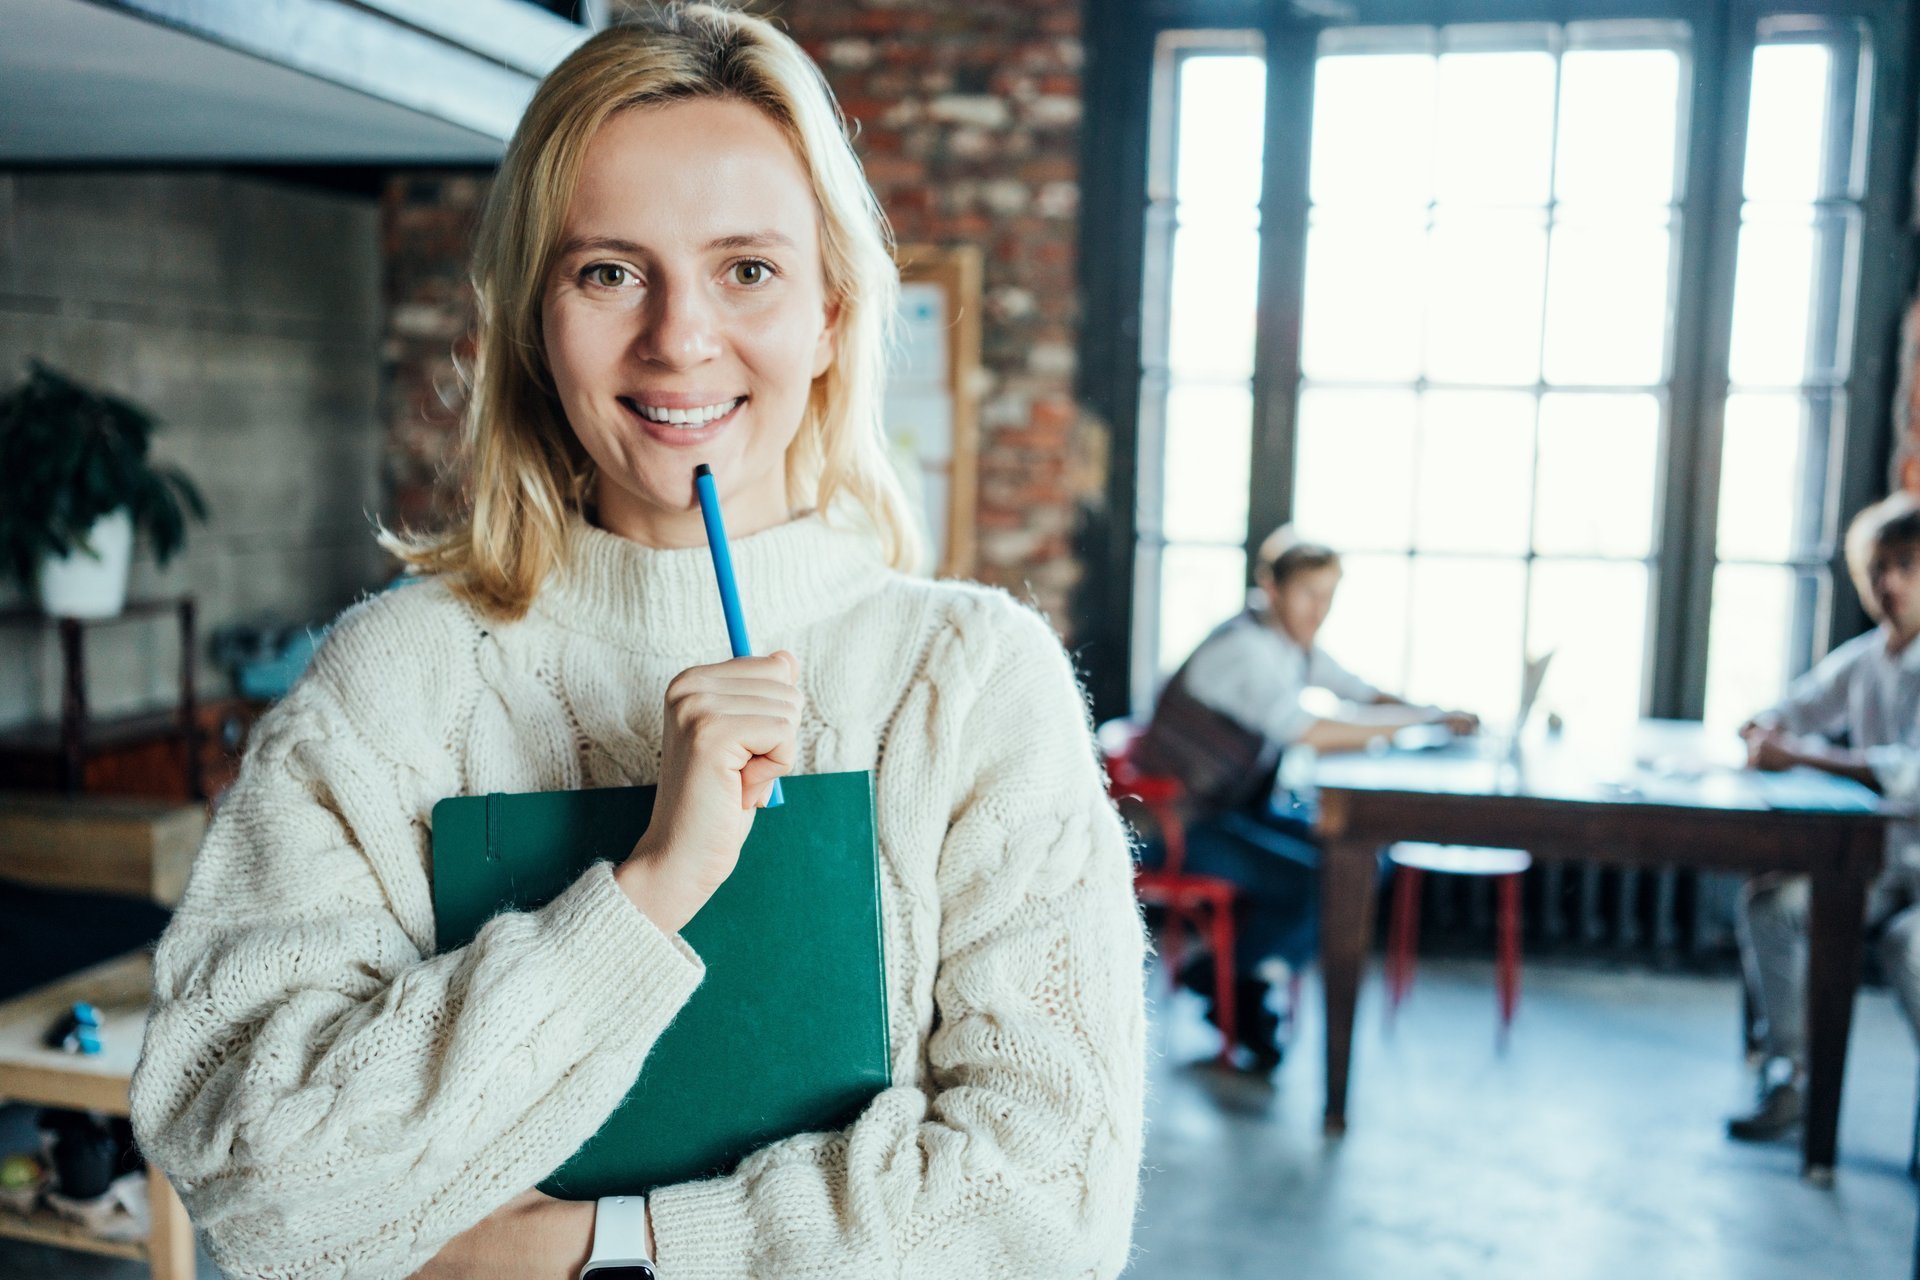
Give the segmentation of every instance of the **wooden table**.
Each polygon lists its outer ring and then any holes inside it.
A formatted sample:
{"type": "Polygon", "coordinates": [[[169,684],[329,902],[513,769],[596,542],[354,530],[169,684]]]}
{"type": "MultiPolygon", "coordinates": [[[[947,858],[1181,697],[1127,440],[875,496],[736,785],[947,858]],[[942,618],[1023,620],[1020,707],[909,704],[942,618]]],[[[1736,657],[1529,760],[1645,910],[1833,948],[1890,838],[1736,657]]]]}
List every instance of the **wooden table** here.
{"type": "MultiPolygon", "coordinates": [[[[129,1080],[140,1051],[151,987],[150,957],[141,950],[0,1003],[0,1100],[127,1116],[129,1080]],[[96,1004],[102,1016],[102,1053],[78,1056],[42,1047],[39,1037],[60,1013],[80,999],[96,1004]]],[[[154,1280],[194,1280],[196,1264],[194,1232],[186,1211],[165,1177],[149,1166],[148,1188],[152,1225],[147,1241],[109,1241],[89,1234],[76,1225],[44,1209],[25,1218],[0,1208],[0,1236],[106,1255],[147,1261],[154,1280]]]]}
{"type": "Polygon", "coordinates": [[[1738,740],[1708,737],[1695,722],[1648,721],[1629,734],[1610,738],[1530,737],[1519,752],[1503,753],[1472,740],[1438,751],[1328,757],[1318,763],[1319,832],[1324,844],[1322,880],[1322,958],[1327,1016],[1325,1128],[1332,1135],[1345,1131],[1355,1003],[1374,928],[1379,850],[1399,840],[1521,848],[1537,857],[1639,867],[1685,867],[1748,873],[1784,871],[1811,875],[1808,1102],[1803,1144],[1803,1175],[1820,1184],[1831,1182],[1847,1045],[1863,947],[1865,896],[1882,863],[1885,811],[1817,808],[1824,801],[1857,801],[1861,789],[1823,774],[1780,783],[1738,768],[1738,740]],[[1803,784],[1801,796],[1782,795],[1781,786],[1803,784]]]}

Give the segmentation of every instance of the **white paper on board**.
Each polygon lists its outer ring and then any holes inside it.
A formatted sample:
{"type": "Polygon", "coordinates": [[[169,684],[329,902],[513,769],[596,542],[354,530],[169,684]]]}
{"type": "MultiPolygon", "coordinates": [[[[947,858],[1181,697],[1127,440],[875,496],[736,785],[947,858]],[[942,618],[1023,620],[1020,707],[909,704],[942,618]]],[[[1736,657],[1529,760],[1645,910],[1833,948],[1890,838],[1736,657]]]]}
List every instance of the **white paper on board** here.
{"type": "Polygon", "coordinates": [[[945,291],[939,284],[923,282],[903,282],[900,295],[898,342],[890,369],[890,383],[946,388],[950,376],[947,357],[948,321],[945,291]]]}
{"type": "Polygon", "coordinates": [[[898,445],[909,449],[922,465],[946,466],[953,455],[953,407],[951,398],[946,392],[890,388],[883,403],[883,413],[887,434],[898,445]]]}

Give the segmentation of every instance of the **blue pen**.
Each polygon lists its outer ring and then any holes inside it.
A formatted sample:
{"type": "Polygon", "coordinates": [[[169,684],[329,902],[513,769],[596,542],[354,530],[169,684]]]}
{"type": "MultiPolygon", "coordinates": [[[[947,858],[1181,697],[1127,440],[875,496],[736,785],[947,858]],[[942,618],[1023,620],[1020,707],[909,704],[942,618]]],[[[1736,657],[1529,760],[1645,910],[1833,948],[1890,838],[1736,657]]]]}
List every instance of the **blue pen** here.
{"type": "MultiPolygon", "coordinates": [[[[732,654],[735,658],[752,656],[752,649],[742,611],[715,482],[709,465],[702,463],[696,467],[695,482],[715,571],[732,654]]],[[[768,808],[784,805],[779,779],[775,779],[767,803],[768,808]]]]}

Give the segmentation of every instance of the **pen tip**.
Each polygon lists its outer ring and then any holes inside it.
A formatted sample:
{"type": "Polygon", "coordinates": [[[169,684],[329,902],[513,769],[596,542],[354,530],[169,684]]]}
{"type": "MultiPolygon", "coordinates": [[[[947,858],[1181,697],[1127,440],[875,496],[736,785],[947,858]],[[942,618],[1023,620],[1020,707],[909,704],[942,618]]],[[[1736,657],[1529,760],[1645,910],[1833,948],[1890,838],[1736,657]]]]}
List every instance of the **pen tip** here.
{"type": "Polygon", "coordinates": [[[711,476],[712,472],[709,464],[702,463],[697,465],[694,474],[696,479],[703,476],[711,476]]]}

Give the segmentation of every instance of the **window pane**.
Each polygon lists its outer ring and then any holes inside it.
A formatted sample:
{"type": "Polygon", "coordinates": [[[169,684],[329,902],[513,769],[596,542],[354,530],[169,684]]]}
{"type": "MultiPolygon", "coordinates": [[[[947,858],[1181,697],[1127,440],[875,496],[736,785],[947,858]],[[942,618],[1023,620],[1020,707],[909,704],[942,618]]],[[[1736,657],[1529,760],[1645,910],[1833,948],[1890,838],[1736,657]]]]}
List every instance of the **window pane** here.
{"type": "Polygon", "coordinates": [[[1761,44],[1754,52],[1744,187],[1748,200],[1808,202],[1822,195],[1833,54],[1825,46],[1815,43],[1761,44]]]}
{"type": "Polygon", "coordinates": [[[1522,667],[1524,566],[1520,561],[1419,557],[1413,563],[1408,696],[1414,700],[1464,708],[1493,720],[1511,719],[1517,709],[1522,667]]]}
{"type": "Polygon", "coordinates": [[[1265,71],[1263,58],[1244,55],[1187,56],[1181,63],[1179,84],[1176,197],[1181,203],[1183,221],[1206,217],[1209,210],[1252,208],[1257,205],[1261,188],[1265,103],[1265,71]]]}
{"type": "Polygon", "coordinates": [[[1306,377],[1319,380],[1412,381],[1421,372],[1423,275],[1426,243],[1425,213],[1416,217],[1390,222],[1329,222],[1317,216],[1309,229],[1303,310],[1302,365],[1306,377]]]}
{"type": "Polygon", "coordinates": [[[1247,534],[1252,404],[1250,387],[1209,384],[1176,384],[1168,395],[1164,480],[1164,532],[1174,541],[1242,542],[1247,534]]]}
{"type": "Polygon", "coordinates": [[[1542,294],[1545,288],[1546,238],[1543,213],[1451,216],[1443,210],[1431,232],[1432,273],[1428,296],[1426,373],[1437,382],[1531,384],[1538,380],[1542,294]]]}
{"type": "Polygon", "coordinates": [[[1793,617],[1795,576],[1792,569],[1772,566],[1722,564],[1715,569],[1712,598],[1713,622],[1710,636],[1704,721],[1709,727],[1730,731],[1756,712],[1773,704],[1783,691],[1789,675],[1788,644],[1793,617]]]}
{"type": "Polygon", "coordinates": [[[1540,697],[1542,711],[1559,713],[1575,730],[1626,728],[1641,714],[1648,596],[1648,572],[1642,564],[1543,560],[1535,562],[1529,608],[1528,653],[1556,652],[1540,697]]]}
{"type": "Polygon", "coordinates": [[[1668,321],[1668,269],[1671,235],[1664,213],[1656,223],[1617,215],[1606,219],[1566,218],[1553,229],[1547,302],[1546,381],[1578,385],[1652,385],[1664,379],[1668,321]]]}
{"type": "Polygon", "coordinates": [[[1342,554],[1342,579],[1332,608],[1318,638],[1318,644],[1348,669],[1391,693],[1405,688],[1408,614],[1409,559],[1403,555],[1342,554]]]}
{"type": "Polygon", "coordinates": [[[1533,549],[1542,554],[1644,557],[1651,551],[1658,478],[1660,403],[1654,395],[1642,393],[1589,394],[1549,393],[1541,398],[1533,549]]]}
{"type": "Polygon", "coordinates": [[[1482,204],[1544,204],[1549,190],[1555,72],[1553,56],[1543,51],[1445,54],[1439,60],[1438,135],[1435,183],[1437,199],[1482,204]]]}
{"type": "Polygon", "coordinates": [[[1621,204],[1667,205],[1674,200],[1681,83],[1679,53],[1664,49],[1573,50],[1566,52],[1561,62],[1560,108],[1555,187],[1561,201],[1621,204]]]}
{"type": "Polygon", "coordinates": [[[1416,545],[1422,550],[1525,553],[1528,542],[1533,456],[1534,399],[1527,393],[1478,392],[1431,392],[1422,398],[1416,508],[1416,545]]]}
{"type": "Polygon", "coordinates": [[[1723,441],[1716,553],[1722,559],[1781,561],[1792,556],[1803,472],[1807,462],[1805,400],[1797,394],[1747,394],[1728,396],[1723,441]]]}
{"type": "Polygon", "coordinates": [[[1316,65],[1309,197],[1316,204],[1353,204],[1377,210],[1392,205],[1423,207],[1431,199],[1432,187],[1435,59],[1425,54],[1359,54],[1321,57],[1316,65]]]}
{"type": "Polygon", "coordinates": [[[1176,377],[1250,378],[1252,373],[1258,256],[1258,231],[1252,227],[1232,228],[1212,225],[1200,227],[1182,226],[1173,233],[1169,366],[1176,377]]]}
{"type": "Polygon", "coordinates": [[[1301,535],[1341,550],[1405,550],[1410,544],[1413,501],[1414,433],[1418,401],[1411,391],[1351,391],[1306,388],[1300,395],[1294,514],[1301,535]]]}
{"type": "Polygon", "coordinates": [[[1212,629],[1246,606],[1246,555],[1240,548],[1169,544],[1161,554],[1159,666],[1163,675],[1171,673],[1212,629]]]}
{"type": "Polygon", "coordinates": [[[1735,306],[1729,373],[1735,385],[1788,386],[1800,384],[1807,375],[1816,264],[1816,241],[1811,208],[1764,211],[1748,208],[1740,232],[1736,273],[1735,306]]]}

